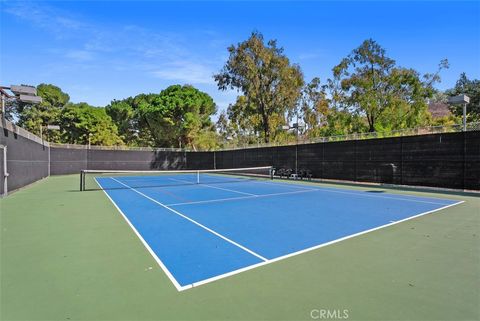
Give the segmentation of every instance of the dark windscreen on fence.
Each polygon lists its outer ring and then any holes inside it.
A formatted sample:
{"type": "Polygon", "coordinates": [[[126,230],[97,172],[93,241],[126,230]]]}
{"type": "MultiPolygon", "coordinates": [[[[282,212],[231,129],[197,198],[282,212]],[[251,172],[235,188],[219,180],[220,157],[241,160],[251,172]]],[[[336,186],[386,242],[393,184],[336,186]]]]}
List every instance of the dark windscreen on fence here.
{"type": "Polygon", "coordinates": [[[217,168],[224,168],[273,165],[277,170],[286,169],[292,172],[306,170],[310,172],[313,178],[404,185],[442,187],[460,189],[480,189],[480,131],[471,131],[463,133],[450,133],[347,141],[293,145],[273,147],[251,148],[216,152],[216,162],[217,168]]]}
{"type": "Polygon", "coordinates": [[[58,175],[78,173],[82,170],[87,168],[87,149],[67,148],[51,147],[51,175],[58,175]]]}
{"type": "Polygon", "coordinates": [[[216,155],[212,152],[197,152],[193,151],[191,152],[187,152],[186,155],[186,164],[185,168],[190,169],[213,169],[216,167],[215,164],[216,160],[214,158],[216,155]]]}
{"type": "Polygon", "coordinates": [[[5,165],[6,157],[5,159],[6,153],[6,146],[2,144],[4,143],[3,140],[2,141],[0,144],[0,196],[4,195],[5,193],[5,165]]]}
{"type": "Polygon", "coordinates": [[[157,170],[180,169],[184,168],[185,164],[185,152],[159,151],[146,151],[124,150],[98,150],[92,149],[88,151],[88,169],[109,170],[148,170],[153,169],[157,170]]]}
{"type": "Polygon", "coordinates": [[[56,146],[52,148],[51,155],[52,162],[51,167],[52,175],[79,173],[82,170],[90,169],[95,170],[161,170],[184,169],[186,166],[186,153],[184,152],[157,150],[146,150],[148,151],[132,150],[102,149],[90,149],[86,147],[79,146],[64,148],[56,146]]]}
{"type": "Polygon", "coordinates": [[[402,162],[402,138],[388,138],[386,139],[381,139],[363,140],[355,141],[355,152],[353,157],[355,173],[355,180],[369,182],[395,184],[401,184],[402,162]]]}
{"type": "Polygon", "coordinates": [[[430,135],[402,137],[402,157],[401,184],[410,185],[422,185],[440,187],[463,188],[464,180],[464,133],[454,133],[450,134],[430,135]]]}
{"type": "MultiPolygon", "coordinates": [[[[43,143],[38,137],[8,122],[4,121],[1,126],[1,137],[0,144],[6,147],[7,164],[6,169],[9,175],[7,179],[8,185],[7,191],[13,191],[43,178],[49,176],[49,148],[47,143],[43,143]]],[[[2,169],[1,175],[3,176],[3,168],[2,169]]],[[[2,167],[3,167],[3,159],[2,160],[2,167]]]]}
{"type": "MultiPolygon", "coordinates": [[[[7,147],[8,190],[13,190],[50,175],[77,174],[82,170],[160,170],[240,168],[264,166],[272,166],[277,169],[286,169],[288,173],[307,171],[312,178],[405,185],[441,187],[459,189],[480,189],[480,131],[461,132],[411,136],[318,143],[199,152],[163,149],[147,149],[96,147],[69,145],[56,145],[50,148],[37,137],[7,122],[8,128],[3,124],[0,144],[7,147]]],[[[3,173],[2,157],[0,153],[0,173],[3,173]]],[[[0,193],[3,187],[0,180],[0,193]]]]}
{"type": "Polygon", "coordinates": [[[465,132],[465,158],[464,189],[480,189],[480,132],[465,132]]]}

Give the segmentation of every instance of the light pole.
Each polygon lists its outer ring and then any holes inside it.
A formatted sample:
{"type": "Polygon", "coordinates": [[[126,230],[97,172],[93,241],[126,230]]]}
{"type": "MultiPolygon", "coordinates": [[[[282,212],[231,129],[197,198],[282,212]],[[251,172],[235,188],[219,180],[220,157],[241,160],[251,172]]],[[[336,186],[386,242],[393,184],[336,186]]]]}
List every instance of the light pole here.
{"type": "MultiPolygon", "coordinates": [[[[217,169],[216,155],[217,149],[215,145],[213,152],[213,165],[214,169],[217,169]]],[[[226,136],[224,139],[227,144],[227,145],[223,145],[228,147],[228,142],[233,140],[233,137],[231,136],[226,136]]]]}
{"type": "Polygon", "coordinates": [[[2,173],[0,173],[3,177],[3,192],[1,196],[7,196],[8,190],[7,179],[9,174],[7,170],[7,146],[5,145],[0,145],[0,149],[2,152],[2,165],[3,169],[2,173]]]}
{"type": "Polygon", "coordinates": [[[91,137],[94,135],[90,132],[89,131],[88,138],[88,149],[91,149],[91,137]]]}
{"type": "MultiPolygon", "coordinates": [[[[40,128],[40,137],[43,142],[43,129],[52,130],[60,130],[60,126],[56,125],[49,125],[45,126],[41,125],[40,128]]],[[[47,133],[47,141],[49,141],[51,137],[49,136],[47,131],[47,133]]]]}
{"type": "Polygon", "coordinates": [[[467,105],[470,101],[470,98],[467,96],[463,94],[460,95],[452,97],[449,97],[448,100],[449,103],[455,105],[463,104],[463,131],[465,131],[467,130],[466,125],[466,113],[467,105]]]}
{"type": "Polygon", "coordinates": [[[463,124],[462,129],[464,133],[463,138],[464,138],[463,149],[463,185],[465,189],[466,169],[467,165],[466,160],[466,133],[467,129],[466,122],[466,113],[467,105],[470,101],[469,97],[463,94],[452,97],[449,97],[448,102],[451,104],[463,104],[463,124]]]}
{"type": "Polygon", "coordinates": [[[292,124],[291,126],[287,125],[283,125],[278,128],[285,131],[293,129],[295,130],[296,139],[295,150],[295,175],[297,175],[296,177],[298,177],[298,151],[299,135],[299,130],[304,128],[304,125],[298,123],[298,116],[297,118],[297,122],[292,124]]]}
{"type": "Polygon", "coordinates": [[[10,98],[10,96],[2,89],[4,88],[0,88],[1,102],[1,106],[2,120],[5,119],[5,102],[6,98],[10,98]]]}
{"type": "Polygon", "coordinates": [[[0,86],[1,105],[2,119],[4,121],[6,116],[5,107],[5,99],[15,99],[22,102],[34,104],[42,103],[42,98],[37,95],[37,91],[35,87],[31,86],[23,86],[11,85],[10,87],[0,86]],[[13,95],[8,93],[9,90],[13,95]]]}

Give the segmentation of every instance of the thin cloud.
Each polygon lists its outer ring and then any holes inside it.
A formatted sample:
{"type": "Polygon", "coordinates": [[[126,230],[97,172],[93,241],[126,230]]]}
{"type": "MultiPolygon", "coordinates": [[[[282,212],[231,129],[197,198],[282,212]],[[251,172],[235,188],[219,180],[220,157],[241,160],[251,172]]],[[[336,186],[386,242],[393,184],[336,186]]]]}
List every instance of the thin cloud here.
{"type": "Polygon", "coordinates": [[[166,65],[161,69],[152,71],[151,74],[155,77],[160,78],[166,80],[171,80],[184,82],[190,84],[205,84],[214,85],[213,74],[213,70],[208,67],[208,66],[197,63],[186,61],[182,61],[180,62],[173,62],[170,64],[166,65]]]}
{"type": "Polygon", "coordinates": [[[90,51],[82,50],[70,50],[72,51],[68,51],[65,56],[68,58],[82,62],[86,61],[90,61],[94,59],[94,53],[90,51]]]}
{"type": "MultiPolygon", "coordinates": [[[[166,85],[170,82],[190,84],[202,88],[214,96],[224,96],[219,108],[226,108],[229,98],[218,92],[212,75],[219,71],[224,61],[225,50],[221,50],[217,57],[210,55],[207,61],[191,47],[192,38],[205,37],[203,46],[214,47],[222,47],[226,46],[227,41],[214,31],[204,30],[189,35],[161,30],[154,30],[137,25],[130,24],[113,26],[103,24],[97,21],[91,21],[80,15],[62,10],[46,3],[24,2],[13,2],[4,7],[4,12],[30,23],[46,35],[53,36],[57,41],[53,41],[44,50],[50,55],[54,54],[57,59],[44,63],[42,73],[52,79],[64,79],[66,74],[78,74],[93,76],[102,71],[101,78],[108,74],[126,75],[140,77],[139,81],[149,81],[153,78],[157,79],[159,84],[166,85]],[[64,41],[66,39],[75,41],[64,41]]],[[[89,92],[76,87],[69,87],[79,94],[87,96],[89,92]]],[[[76,94],[72,92],[72,98],[76,94]]]]}
{"type": "Polygon", "coordinates": [[[71,31],[78,31],[87,28],[85,24],[78,20],[68,13],[52,7],[44,5],[41,6],[34,2],[30,1],[16,1],[14,2],[3,2],[4,6],[4,12],[10,14],[39,27],[61,38],[75,34],[71,31]]]}
{"type": "Polygon", "coordinates": [[[181,35],[170,33],[154,32],[148,29],[134,25],[128,25],[112,28],[96,23],[88,22],[65,11],[43,4],[41,6],[34,2],[28,2],[7,2],[3,12],[13,15],[38,27],[60,39],[71,38],[79,39],[76,43],[76,48],[68,48],[63,55],[67,58],[86,61],[91,60],[95,57],[99,58],[106,53],[120,53],[125,56],[129,56],[128,61],[132,58],[158,60],[170,60],[191,55],[181,44],[181,35]]]}
{"type": "Polygon", "coordinates": [[[308,60],[317,59],[323,57],[325,57],[326,53],[326,52],[316,50],[318,51],[310,52],[299,53],[298,58],[300,60],[308,60]]]}

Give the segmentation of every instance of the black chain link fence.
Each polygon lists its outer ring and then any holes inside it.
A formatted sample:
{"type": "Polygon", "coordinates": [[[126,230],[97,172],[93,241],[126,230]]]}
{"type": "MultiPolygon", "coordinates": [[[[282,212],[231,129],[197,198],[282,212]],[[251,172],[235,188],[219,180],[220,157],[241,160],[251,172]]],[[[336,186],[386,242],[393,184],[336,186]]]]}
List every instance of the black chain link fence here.
{"type": "Polygon", "coordinates": [[[271,147],[250,148],[215,152],[217,168],[228,168],[273,165],[277,169],[291,169],[293,173],[302,170],[309,170],[314,178],[403,185],[424,186],[480,190],[480,131],[469,132],[435,134],[414,136],[358,140],[271,147]]]}
{"type": "MultiPolygon", "coordinates": [[[[308,170],[313,178],[406,185],[439,187],[459,189],[480,190],[480,131],[474,131],[385,138],[340,141],[281,146],[251,148],[205,152],[186,151],[165,149],[93,147],[69,145],[49,145],[36,136],[5,121],[2,125],[0,145],[7,146],[8,191],[14,190],[50,175],[77,174],[83,169],[117,170],[218,169],[266,166],[273,166],[277,169],[289,169],[293,173],[303,170],[308,170]]],[[[3,174],[2,150],[0,148],[0,193],[4,193],[3,184],[5,178],[3,174]]]]}
{"type": "Polygon", "coordinates": [[[0,152],[2,155],[0,158],[1,163],[0,176],[1,195],[7,194],[5,192],[16,190],[48,176],[49,176],[49,165],[50,149],[48,143],[44,142],[39,138],[21,128],[6,121],[1,121],[0,143],[1,147],[0,152]],[[6,172],[4,164],[4,150],[6,147],[6,172]],[[4,188],[5,181],[7,181],[7,189],[4,188]],[[8,176],[4,175],[7,171],[8,176]]]}

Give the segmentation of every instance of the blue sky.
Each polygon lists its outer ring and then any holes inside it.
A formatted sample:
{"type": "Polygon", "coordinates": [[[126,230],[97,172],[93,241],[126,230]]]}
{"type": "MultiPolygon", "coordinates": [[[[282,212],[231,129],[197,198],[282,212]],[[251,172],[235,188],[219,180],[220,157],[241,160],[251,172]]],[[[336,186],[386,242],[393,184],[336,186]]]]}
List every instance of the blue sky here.
{"type": "Polygon", "coordinates": [[[247,39],[253,30],[261,31],[267,39],[276,39],[292,62],[300,65],[307,80],[317,76],[323,81],[330,77],[332,67],[367,38],[373,38],[387,50],[387,54],[402,66],[416,69],[422,73],[435,71],[440,60],[448,57],[451,68],[442,73],[442,83],[437,86],[442,89],[452,87],[461,72],[466,72],[470,78],[480,78],[480,1],[460,2],[412,2],[375,1],[371,2],[272,2],[237,2],[227,1],[205,2],[176,2],[154,1],[141,2],[113,1],[98,2],[90,1],[17,2],[0,0],[1,54],[0,80],[2,85],[51,83],[59,86],[70,95],[73,102],[85,101],[96,106],[104,106],[114,99],[121,99],[141,93],[159,92],[170,85],[189,83],[210,94],[222,110],[235,100],[237,92],[220,92],[211,77],[220,70],[227,58],[227,47],[247,39]]]}

